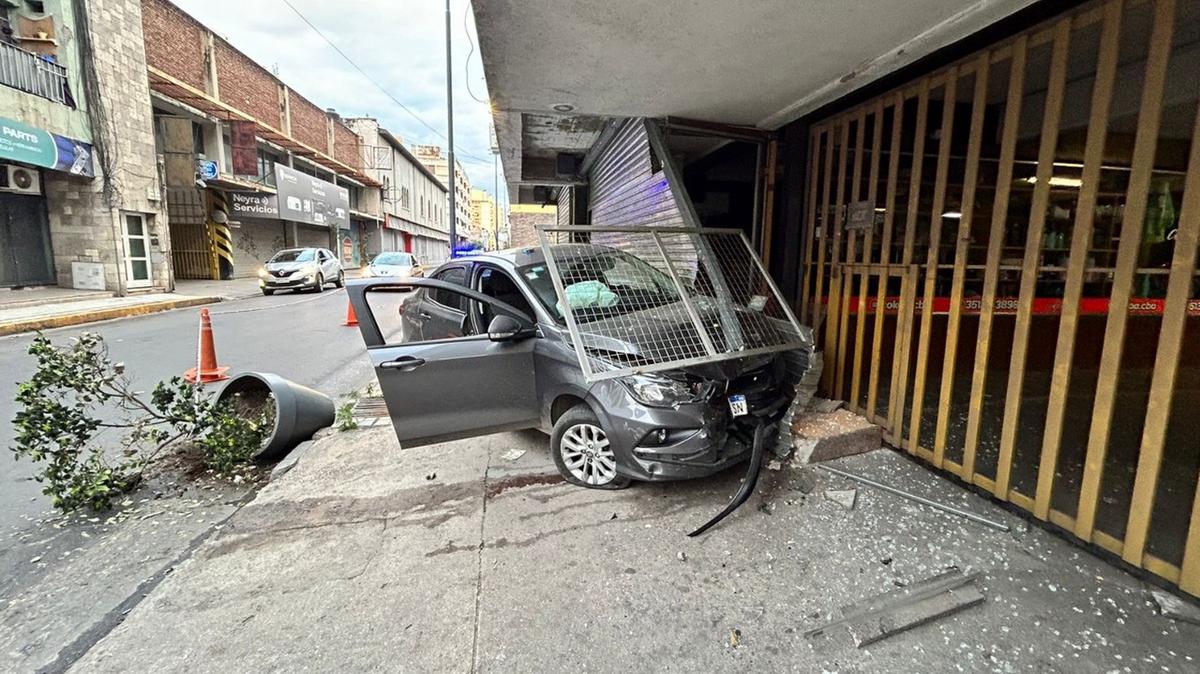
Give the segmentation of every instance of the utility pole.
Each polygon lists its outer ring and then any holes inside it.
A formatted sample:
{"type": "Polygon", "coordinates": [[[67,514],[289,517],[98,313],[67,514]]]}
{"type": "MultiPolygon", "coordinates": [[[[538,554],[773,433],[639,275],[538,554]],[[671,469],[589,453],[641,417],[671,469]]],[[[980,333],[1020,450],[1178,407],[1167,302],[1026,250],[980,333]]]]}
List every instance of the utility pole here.
{"type": "Polygon", "coordinates": [[[494,155],[494,209],[495,247],[496,251],[501,249],[500,240],[500,195],[498,189],[499,178],[498,163],[498,150],[494,155]]]}
{"type": "Polygon", "coordinates": [[[446,0],[445,11],[446,70],[448,118],[448,177],[449,209],[448,213],[449,221],[450,257],[453,258],[457,242],[456,219],[456,168],[454,147],[452,61],[451,38],[451,19],[450,0],[446,0]]]}
{"type": "Polygon", "coordinates": [[[498,136],[493,118],[493,121],[489,124],[490,138],[490,149],[494,156],[494,194],[493,192],[494,205],[493,209],[494,213],[495,250],[501,250],[500,239],[500,195],[498,187],[499,181],[499,175],[498,160],[500,149],[498,143],[498,136]]]}

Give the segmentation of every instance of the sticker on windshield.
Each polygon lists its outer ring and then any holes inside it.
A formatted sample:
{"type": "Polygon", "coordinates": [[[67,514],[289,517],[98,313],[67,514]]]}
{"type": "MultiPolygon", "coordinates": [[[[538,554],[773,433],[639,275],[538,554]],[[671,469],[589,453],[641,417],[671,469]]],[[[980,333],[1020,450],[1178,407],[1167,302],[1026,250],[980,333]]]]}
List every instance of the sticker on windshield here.
{"type": "Polygon", "coordinates": [[[748,414],[748,407],[746,397],[740,394],[729,396],[728,401],[731,412],[734,417],[744,416],[744,415],[748,414]]]}

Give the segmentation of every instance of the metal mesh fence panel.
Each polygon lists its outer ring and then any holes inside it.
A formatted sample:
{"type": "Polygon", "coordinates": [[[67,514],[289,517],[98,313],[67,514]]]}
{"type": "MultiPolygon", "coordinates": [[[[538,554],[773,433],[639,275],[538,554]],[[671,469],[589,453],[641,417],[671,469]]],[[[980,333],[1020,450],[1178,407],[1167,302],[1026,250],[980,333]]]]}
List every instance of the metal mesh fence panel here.
{"type": "Polygon", "coordinates": [[[670,369],[808,346],[799,325],[741,231],[644,227],[603,228],[587,227],[557,227],[538,230],[557,296],[556,308],[567,324],[585,375],[589,381],[670,369]]]}

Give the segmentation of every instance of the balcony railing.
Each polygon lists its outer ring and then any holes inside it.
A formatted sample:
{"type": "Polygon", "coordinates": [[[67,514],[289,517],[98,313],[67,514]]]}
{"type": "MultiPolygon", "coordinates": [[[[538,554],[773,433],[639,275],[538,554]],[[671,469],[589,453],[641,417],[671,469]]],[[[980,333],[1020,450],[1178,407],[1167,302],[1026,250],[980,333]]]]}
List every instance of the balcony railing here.
{"type": "Polygon", "coordinates": [[[71,96],[68,84],[67,69],[63,66],[46,60],[36,54],[29,52],[7,43],[0,42],[0,83],[19,90],[65,105],[74,107],[75,103],[71,96]]]}

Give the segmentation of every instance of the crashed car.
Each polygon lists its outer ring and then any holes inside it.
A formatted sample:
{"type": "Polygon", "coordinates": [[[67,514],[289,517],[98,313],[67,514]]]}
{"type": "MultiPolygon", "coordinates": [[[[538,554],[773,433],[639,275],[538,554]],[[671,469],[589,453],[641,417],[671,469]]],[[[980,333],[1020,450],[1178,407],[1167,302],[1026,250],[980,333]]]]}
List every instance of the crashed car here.
{"type": "MultiPolygon", "coordinates": [[[[571,328],[609,335],[622,332],[600,328],[639,322],[653,326],[654,340],[671,342],[696,328],[677,319],[682,298],[669,275],[627,252],[597,243],[570,243],[548,248],[586,264],[575,264],[564,295],[557,291],[545,249],[531,248],[485,253],[446,262],[423,279],[369,279],[350,282],[350,296],[399,441],[409,446],[507,430],[537,428],[550,435],[552,458],[565,481],[588,488],[616,489],[634,482],[705,477],[749,458],[757,426],[772,431],[790,403],[787,367],[781,349],[665,370],[594,379],[585,375],[571,328]],[[391,333],[372,309],[371,295],[412,290],[399,307],[399,327],[391,333]],[[568,322],[562,298],[596,289],[604,306],[588,312],[574,311],[568,322]]],[[[604,338],[604,358],[622,368],[636,362],[647,347],[645,333],[638,339],[604,338]]],[[[694,300],[687,305],[697,319],[717,309],[694,300]]]]}

